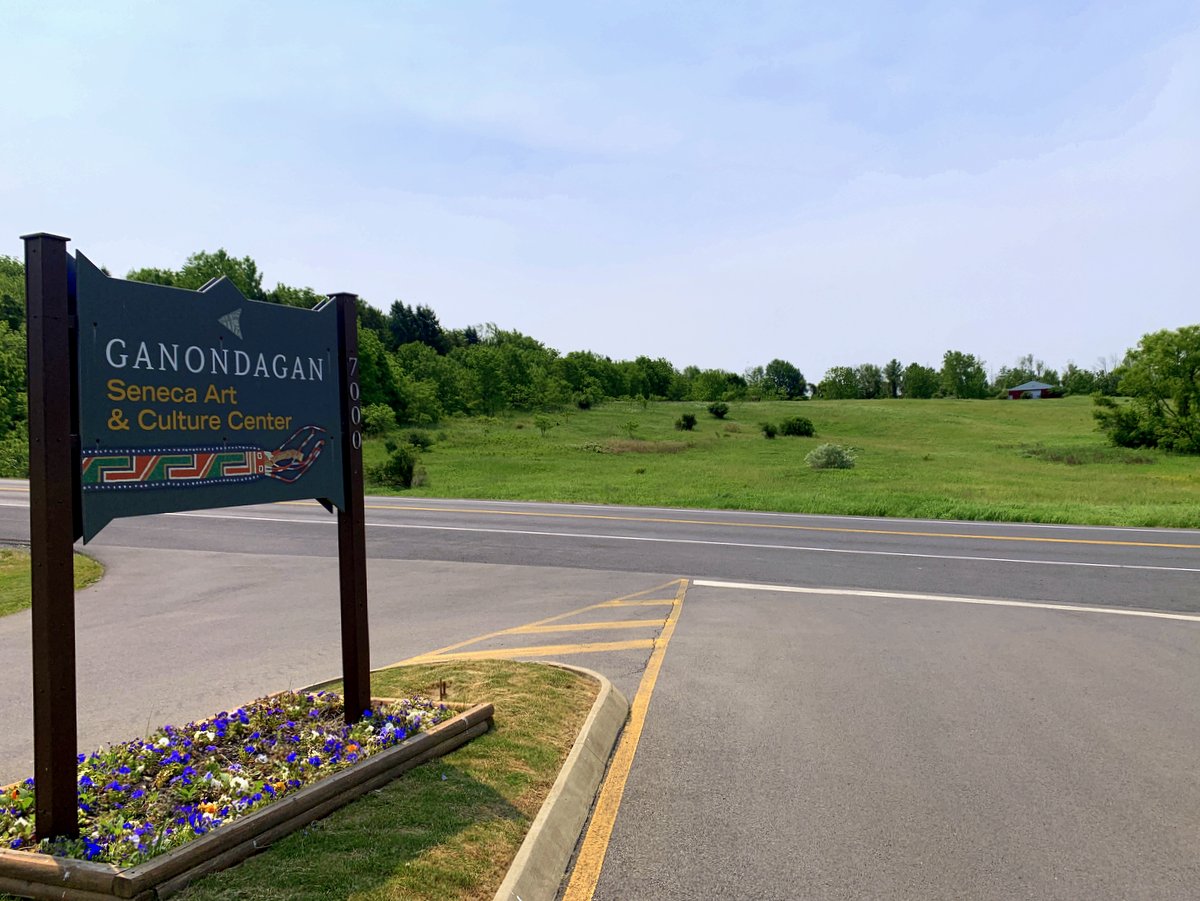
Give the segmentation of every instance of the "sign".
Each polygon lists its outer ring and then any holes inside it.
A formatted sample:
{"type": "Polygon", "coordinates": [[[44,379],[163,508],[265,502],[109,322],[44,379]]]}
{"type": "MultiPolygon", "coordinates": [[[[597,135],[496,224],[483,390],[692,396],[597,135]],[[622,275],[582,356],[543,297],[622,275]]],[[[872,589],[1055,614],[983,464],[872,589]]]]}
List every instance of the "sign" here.
{"type": "Polygon", "coordinates": [[[36,833],[40,837],[78,838],[77,733],[73,544],[81,535],[87,541],[116,517],[314,497],[337,508],[342,655],[346,723],[356,722],[371,704],[357,332],[357,296],[339,292],[311,311],[247,301],[229,281],[218,278],[197,292],[108,278],[80,253],[72,260],[62,236],[40,233],[25,235],[30,474],[31,605],[36,833]]]}
{"type": "Polygon", "coordinates": [[[194,291],[110,278],[80,253],[76,253],[76,290],[80,464],[83,540],[87,542],[114,518],[314,497],[345,510],[341,433],[342,377],[338,351],[338,311],[332,302],[310,311],[248,300],[224,277],[194,291]]]}

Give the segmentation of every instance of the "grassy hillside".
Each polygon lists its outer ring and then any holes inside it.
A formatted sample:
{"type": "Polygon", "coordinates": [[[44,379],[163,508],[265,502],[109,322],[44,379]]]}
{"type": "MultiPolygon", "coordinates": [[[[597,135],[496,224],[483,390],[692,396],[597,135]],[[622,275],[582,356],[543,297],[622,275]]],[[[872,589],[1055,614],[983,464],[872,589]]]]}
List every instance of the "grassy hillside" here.
{"type": "MultiPolygon", "coordinates": [[[[436,442],[421,457],[429,482],[404,493],[411,496],[489,498],[939,518],[1200,527],[1200,458],[1109,447],[1093,426],[1090,398],[1070,398],[1044,401],[833,401],[732,403],[726,420],[716,420],[701,403],[610,403],[596,409],[553,415],[556,424],[543,437],[533,415],[448,420],[429,432],[436,442]],[[813,471],[804,464],[805,453],[824,441],[854,446],[859,464],[851,471],[813,471]],[[815,438],[764,438],[758,424],[798,415],[812,419],[818,432],[815,438]],[[684,411],[697,415],[694,432],[675,431],[674,423],[684,411]]],[[[382,440],[367,442],[367,466],[384,459],[382,440]]]]}

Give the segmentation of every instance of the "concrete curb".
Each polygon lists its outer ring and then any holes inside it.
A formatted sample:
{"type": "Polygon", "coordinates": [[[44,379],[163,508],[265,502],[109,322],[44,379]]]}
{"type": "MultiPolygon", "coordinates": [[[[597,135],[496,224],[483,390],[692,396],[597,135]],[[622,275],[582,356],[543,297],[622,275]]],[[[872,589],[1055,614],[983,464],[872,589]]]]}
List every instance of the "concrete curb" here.
{"type": "Polygon", "coordinates": [[[603,675],[587,669],[558,663],[552,665],[591,677],[600,683],[599,693],[556,780],[530,828],[505,878],[494,897],[494,901],[544,901],[556,896],[601,783],[614,747],[627,719],[630,707],[626,698],[603,675]]]}

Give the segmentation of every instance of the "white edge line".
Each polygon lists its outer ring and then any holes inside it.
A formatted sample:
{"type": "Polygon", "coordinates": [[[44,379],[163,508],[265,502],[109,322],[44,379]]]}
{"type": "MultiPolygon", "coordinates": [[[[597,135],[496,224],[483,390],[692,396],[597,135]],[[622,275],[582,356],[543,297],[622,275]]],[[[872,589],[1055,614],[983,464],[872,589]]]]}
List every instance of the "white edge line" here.
{"type": "Polygon", "coordinates": [[[929,601],[975,605],[1027,608],[1073,612],[1080,612],[1186,621],[1191,622],[1200,622],[1200,615],[1115,608],[1021,601],[885,591],[806,587],[693,579],[692,586],[742,590],[805,594],[929,601]]]}
{"type": "MultiPolygon", "coordinates": [[[[1200,568],[1173,567],[1137,564],[1124,564],[961,555],[945,555],[756,543],[722,542],[710,540],[530,530],[478,528],[397,523],[381,523],[367,521],[368,528],[382,528],[549,537],[576,539],[678,544],[834,554],[1003,563],[1033,565],[1191,573],[1200,573],[1200,568]]],[[[182,512],[164,514],[169,516],[256,521],[298,524],[336,525],[336,519],[310,519],[182,512]]]]}

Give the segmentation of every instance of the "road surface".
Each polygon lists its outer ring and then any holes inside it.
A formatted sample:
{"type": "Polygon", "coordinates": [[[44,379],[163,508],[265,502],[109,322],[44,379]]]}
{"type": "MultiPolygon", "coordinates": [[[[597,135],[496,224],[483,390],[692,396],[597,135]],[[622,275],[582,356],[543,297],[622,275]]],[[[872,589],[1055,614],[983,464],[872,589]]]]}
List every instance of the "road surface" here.
{"type": "MultiPolygon", "coordinates": [[[[1200,532],[961,523],[654,509],[371,498],[367,504],[373,665],[440,652],[565,659],[609,673],[628,696],[648,700],[615,818],[594,824],[582,856],[600,850],[594,874],[579,866],[569,892],[603,898],[1194,898],[1200,881],[1200,653],[1200,532]],[[654,653],[661,657],[654,681],[644,677],[654,653]]],[[[79,598],[81,735],[92,744],[137,733],[166,719],[194,717],[267,690],[338,674],[335,520],[315,505],[283,504],[117,521],[93,545],[110,572],[79,598]]],[[[28,617],[0,619],[0,655],[11,664],[0,688],[0,782],[28,772],[28,617]]],[[[6,485],[0,502],[0,539],[19,541],[28,534],[20,486],[6,485]]]]}

